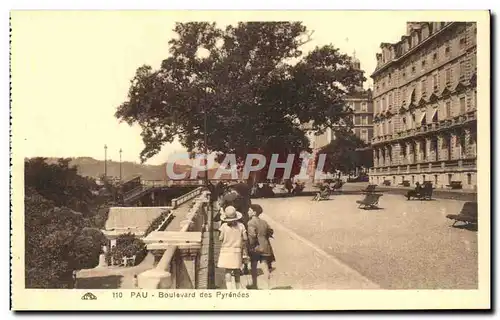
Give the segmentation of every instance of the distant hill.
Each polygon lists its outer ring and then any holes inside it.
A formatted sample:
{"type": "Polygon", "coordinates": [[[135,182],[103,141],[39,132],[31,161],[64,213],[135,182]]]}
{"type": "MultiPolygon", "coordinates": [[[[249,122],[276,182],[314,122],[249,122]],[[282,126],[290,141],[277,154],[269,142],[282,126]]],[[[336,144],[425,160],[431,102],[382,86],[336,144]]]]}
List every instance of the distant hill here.
{"type": "MultiPolygon", "coordinates": [[[[122,162],[122,177],[124,181],[135,176],[140,175],[143,180],[166,180],[166,163],[159,165],[149,165],[130,162],[122,162]]],[[[79,175],[98,178],[104,174],[104,161],[95,159],[90,157],[80,157],[71,159],[70,165],[77,166],[79,175]]],[[[120,177],[120,163],[115,161],[107,161],[107,175],[113,177],[120,177]]],[[[191,166],[188,164],[183,165],[175,163],[174,172],[178,174],[186,171],[188,177],[190,176],[191,166]]],[[[213,178],[217,170],[218,169],[214,168],[209,170],[209,177],[213,178]]],[[[47,163],[56,163],[59,158],[47,158],[47,163]]],[[[227,174],[222,174],[220,178],[227,179],[231,177],[231,175],[226,173],[227,174]]],[[[199,178],[204,177],[204,173],[199,171],[199,178]]]]}
{"type": "MultiPolygon", "coordinates": [[[[165,164],[159,165],[148,165],[131,162],[122,162],[122,174],[123,180],[140,174],[144,180],[164,180],[166,175],[165,164]]],[[[80,175],[97,178],[103,175],[105,166],[103,160],[97,160],[90,157],[78,157],[71,160],[70,164],[76,166],[80,175]]],[[[115,161],[107,161],[107,176],[120,177],[120,163],[115,161]]],[[[52,163],[57,162],[58,158],[48,158],[47,162],[52,163]]]]}

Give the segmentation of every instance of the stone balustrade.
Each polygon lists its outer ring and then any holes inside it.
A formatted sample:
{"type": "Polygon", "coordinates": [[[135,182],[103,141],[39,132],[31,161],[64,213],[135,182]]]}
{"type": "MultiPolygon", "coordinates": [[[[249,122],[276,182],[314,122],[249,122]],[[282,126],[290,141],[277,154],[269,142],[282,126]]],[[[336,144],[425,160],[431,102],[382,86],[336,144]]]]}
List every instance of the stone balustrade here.
{"type": "Polygon", "coordinates": [[[171,205],[174,209],[181,205],[182,204],[192,199],[201,194],[204,188],[205,187],[199,187],[179,197],[175,198],[171,200],[171,205]]]}

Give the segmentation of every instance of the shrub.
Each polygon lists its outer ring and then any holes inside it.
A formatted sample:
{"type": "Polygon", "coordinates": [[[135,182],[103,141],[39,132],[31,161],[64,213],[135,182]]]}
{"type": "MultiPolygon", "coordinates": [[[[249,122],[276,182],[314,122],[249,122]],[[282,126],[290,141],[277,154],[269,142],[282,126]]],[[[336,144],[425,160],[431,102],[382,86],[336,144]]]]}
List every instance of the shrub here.
{"type": "Polygon", "coordinates": [[[119,236],[116,242],[116,246],[110,249],[107,254],[106,259],[110,264],[112,256],[115,261],[119,261],[123,259],[123,257],[129,257],[136,256],[135,265],[140,264],[147,254],[146,246],[144,242],[136,237],[131,233],[127,233],[119,236]]]}
{"type": "Polygon", "coordinates": [[[158,228],[165,218],[169,215],[171,211],[169,210],[164,210],[166,211],[162,212],[160,216],[159,216],[155,219],[152,222],[146,230],[144,236],[146,236],[153,231],[154,231],[158,228]]]}

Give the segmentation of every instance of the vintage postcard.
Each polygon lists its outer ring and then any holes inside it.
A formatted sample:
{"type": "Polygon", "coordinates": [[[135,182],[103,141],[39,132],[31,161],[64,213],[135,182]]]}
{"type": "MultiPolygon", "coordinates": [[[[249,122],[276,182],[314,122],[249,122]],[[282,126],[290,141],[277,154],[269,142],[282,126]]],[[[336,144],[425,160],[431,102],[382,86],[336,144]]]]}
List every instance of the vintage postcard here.
{"type": "Polygon", "coordinates": [[[333,310],[490,309],[490,12],[482,11],[12,11],[11,15],[12,221],[11,253],[12,309],[17,310],[333,310]]]}

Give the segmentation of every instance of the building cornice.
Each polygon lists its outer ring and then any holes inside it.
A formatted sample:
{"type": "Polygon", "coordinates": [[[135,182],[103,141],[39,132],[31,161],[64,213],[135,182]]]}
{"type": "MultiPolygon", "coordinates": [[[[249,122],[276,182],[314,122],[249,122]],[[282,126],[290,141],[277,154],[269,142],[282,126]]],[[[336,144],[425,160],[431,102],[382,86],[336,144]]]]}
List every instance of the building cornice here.
{"type": "MultiPolygon", "coordinates": [[[[386,63],[375,69],[375,71],[370,75],[371,79],[375,77],[390,66],[394,65],[398,63],[408,57],[422,48],[426,45],[430,43],[435,39],[453,28],[459,24],[459,22],[452,22],[449,23],[439,30],[429,35],[429,37],[422,41],[414,47],[409,49],[409,50],[400,56],[390,60],[386,63]]],[[[395,46],[404,41],[402,40],[400,41],[390,45],[395,46]]],[[[403,37],[406,39],[406,36],[403,37]]]]}

